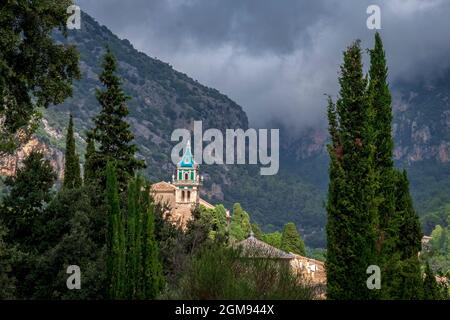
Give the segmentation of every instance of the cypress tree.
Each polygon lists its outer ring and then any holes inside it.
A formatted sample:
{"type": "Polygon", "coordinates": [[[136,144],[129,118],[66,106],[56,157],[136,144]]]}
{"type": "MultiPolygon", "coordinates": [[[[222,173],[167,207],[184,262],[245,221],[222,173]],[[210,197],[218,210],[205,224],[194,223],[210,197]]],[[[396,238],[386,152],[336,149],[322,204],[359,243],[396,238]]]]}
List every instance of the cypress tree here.
{"type": "Polygon", "coordinates": [[[392,158],[393,154],[393,148],[394,144],[392,136],[392,118],[391,95],[387,81],[388,69],[384,50],[380,34],[377,32],[375,35],[375,41],[374,48],[370,50],[369,89],[369,96],[371,107],[374,113],[373,117],[374,121],[373,126],[377,129],[374,138],[374,143],[376,147],[375,160],[376,166],[380,168],[393,168],[393,162],[392,158]]]}
{"type": "Polygon", "coordinates": [[[110,49],[108,48],[102,63],[103,70],[100,76],[100,80],[106,89],[103,90],[97,89],[96,94],[97,99],[101,106],[101,111],[94,119],[95,126],[94,133],[95,140],[99,142],[98,160],[99,172],[103,171],[107,161],[112,160],[116,161],[117,177],[120,191],[126,188],[129,178],[133,177],[135,170],[146,167],[144,162],[135,158],[137,147],[131,143],[135,137],[130,130],[130,125],[124,120],[129,112],[126,102],[129,98],[123,91],[121,87],[121,80],[116,74],[117,65],[116,60],[110,49]]]}
{"type": "Polygon", "coordinates": [[[409,192],[409,183],[405,172],[401,173],[396,170],[392,159],[394,142],[392,136],[392,115],[391,96],[387,81],[388,71],[384,50],[380,34],[376,32],[374,47],[370,52],[370,67],[369,74],[370,78],[368,94],[372,116],[372,122],[371,126],[374,130],[374,144],[376,148],[374,161],[378,183],[377,195],[379,200],[378,206],[377,247],[378,263],[381,267],[384,277],[382,277],[382,298],[394,298],[413,299],[419,296],[420,265],[417,256],[421,248],[421,240],[422,236],[419,219],[414,210],[409,192]]]}
{"type": "Polygon", "coordinates": [[[379,208],[377,248],[377,254],[380,256],[379,263],[383,262],[383,256],[389,257],[392,251],[397,233],[396,227],[391,221],[394,217],[395,206],[394,193],[394,173],[392,157],[393,143],[391,123],[392,121],[391,96],[387,81],[388,70],[382,42],[378,31],[375,35],[375,41],[374,48],[369,50],[370,54],[369,85],[368,94],[371,126],[374,130],[373,138],[376,149],[374,156],[374,164],[377,171],[378,187],[377,193],[380,199],[379,208]]]}
{"type": "Polygon", "coordinates": [[[421,229],[420,221],[414,209],[412,199],[409,190],[409,183],[406,171],[401,172],[397,172],[396,187],[395,193],[396,211],[398,230],[398,234],[397,251],[400,252],[401,259],[408,259],[411,257],[416,257],[421,250],[421,240],[423,236],[421,229]]]}
{"type": "Polygon", "coordinates": [[[92,133],[88,132],[87,135],[86,144],[87,142],[85,156],[84,177],[84,181],[85,185],[90,185],[94,180],[95,182],[95,161],[94,163],[95,155],[96,152],[95,147],[94,140],[92,136],[92,133]]]}
{"type": "Polygon", "coordinates": [[[295,224],[289,221],[284,227],[282,235],[281,244],[281,250],[298,254],[303,256],[306,254],[305,247],[303,240],[302,240],[295,224]]]}
{"type": "Polygon", "coordinates": [[[69,123],[67,132],[66,143],[65,161],[64,174],[64,178],[63,187],[67,189],[71,189],[81,187],[82,183],[80,172],[79,156],[76,152],[76,148],[73,127],[73,118],[71,114],[70,116],[69,123]]]}
{"type": "Polygon", "coordinates": [[[140,177],[136,177],[130,181],[128,188],[128,195],[126,239],[126,297],[129,299],[154,299],[160,292],[163,286],[164,282],[158,247],[155,237],[155,226],[153,210],[153,201],[150,196],[150,190],[148,186],[144,186],[144,180],[140,177]]]}
{"type": "Polygon", "coordinates": [[[428,262],[427,261],[425,268],[424,278],[423,283],[423,299],[426,300],[437,300],[441,298],[439,287],[437,283],[436,279],[432,271],[428,262]]]}
{"type": "Polygon", "coordinates": [[[380,259],[382,266],[382,292],[381,297],[385,299],[419,299],[422,294],[422,279],[420,262],[418,256],[421,246],[421,242],[422,234],[419,220],[414,210],[411,197],[409,191],[409,185],[406,172],[394,171],[395,197],[395,210],[393,215],[389,219],[389,225],[384,228],[383,233],[386,238],[382,252],[382,259],[380,259]]]}
{"type": "Polygon", "coordinates": [[[129,182],[128,191],[128,206],[127,229],[127,276],[127,294],[129,299],[135,298],[137,286],[137,282],[136,280],[140,281],[138,271],[138,250],[136,240],[138,236],[136,231],[138,214],[138,197],[139,187],[137,179],[134,179],[129,182]]]}
{"type": "Polygon", "coordinates": [[[374,130],[374,143],[376,150],[374,156],[374,162],[378,183],[376,192],[379,200],[378,207],[377,233],[376,252],[378,258],[376,264],[380,266],[383,274],[382,281],[382,291],[379,295],[387,298],[392,295],[400,284],[405,282],[401,279],[395,279],[399,277],[401,266],[399,254],[395,252],[396,242],[398,238],[398,226],[395,221],[395,172],[392,159],[393,141],[391,131],[392,114],[391,105],[391,96],[387,81],[388,70],[382,42],[378,31],[375,35],[375,41],[374,48],[369,50],[370,56],[370,60],[368,97],[370,105],[370,116],[371,126],[374,130]]]}
{"type": "Polygon", "coordinates": [[[358,298],[417,299],[421,294],[421,276],[418,255],[422,235],[418,217],[413,208],[407,176],[395,169],[392,158],[393,152],[391,96],[387,81],[388,72],[384,50],[380,35],[376,32],[374,48],[370,51],[369,85],[362,73],[360,49],[357,42],[344,53],[344,62],[341,70],[339,99],[335,105],[329,97],[328,102],[328,116],[331,141],[328,147],[331,160],[329,170],[330,178],[327,207],[328,218],[327,229],[328,244],[327,265],[328,297],[335,299],[358,298]],[[363,270],[373,263],[382,268],[382,290],[369,292],[365,287],[363,270]]]}
{"type": "Polygon", "coordinates": [[[151,204],[150,195],[151,190],[149,185],[144,187],[143,184],[142,178],[139,178],[139,183],[135,189],[138,195],[137,201],[136,216],[136,225],[135,248],[136,248],[135,255],[135,271],[137,275],[135,278],[137,282],[135,289],[136,291],[134,296],[138,299],[145,299],[145,295],[144,278],[144,261],[145,243],[144,238],[145,224],[145,216],[150,204],[151,204]]]}
{"type": "Polygon", "coordinates": [[[329,122],[329,129],[332,140],[328,147],[331,161],[329,170],[330,180],[327,207],[328,218],[327,227],[327,296],[332,299],[365,299],[373,297],[373,293],[368,290],[366,284],[367,276],[366,271],[368,266],[374,264],[375,258],[376,225],[377,217],[376,180],[376,173],[374,163],[373,128],[369,125],[373,116],[371,112],[367,97],[367,81],[363,73],[359,40],[346,50],[339,80],[340,86],[339,98],[335,106],[329,98],[328,112],[329,122]]]}
{"type": "Polygon", "coordinates": [[[121,214],[115,166],[110,162],[108,162],[106,168],[106,199],[108,207],[107,243],[107,274],[109,282],[109,297],[112,299],[122,299],[126,297],[126,289],[125,285],[126,279],[126,265],[125,258],[126,250],[125,245],[124,222],[121,214]]]}
{"type": "Polygon", "coordinates": [[[164,280],[162,270],[162,265],[159,256],[159,251],[155,236],[155,228],[154,205],[149,205],[145,218],[145,239],[144,264],[144,277],[143,281],[144,285],[144,291],[145,299],[155,299],[164,286],[164,280]]]}

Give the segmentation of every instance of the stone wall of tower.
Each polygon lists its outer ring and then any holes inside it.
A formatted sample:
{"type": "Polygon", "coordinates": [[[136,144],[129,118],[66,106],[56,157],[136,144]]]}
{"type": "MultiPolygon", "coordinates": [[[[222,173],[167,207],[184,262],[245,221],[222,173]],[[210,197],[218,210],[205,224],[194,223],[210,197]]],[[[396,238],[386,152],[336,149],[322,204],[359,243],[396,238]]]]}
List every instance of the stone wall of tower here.
{"type": "Polygon", "coordinates": [[[193,186],[190,188],[186,188],[183,186],[177,186],[176,190],[175,191],[175,199],[176,203],[193,203],[197,204],[199,200],[199,189],[198,184],[197,186],[193,186]]]}

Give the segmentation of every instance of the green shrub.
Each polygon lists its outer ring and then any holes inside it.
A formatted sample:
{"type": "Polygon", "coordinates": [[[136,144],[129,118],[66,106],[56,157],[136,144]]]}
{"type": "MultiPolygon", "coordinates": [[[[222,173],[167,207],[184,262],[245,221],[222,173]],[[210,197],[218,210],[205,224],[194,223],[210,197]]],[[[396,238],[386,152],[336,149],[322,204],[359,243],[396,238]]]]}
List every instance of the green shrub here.
{"type": "Polygon", "coordinates": [[[247,299],[251,300],[262,299],[291,300],[309,300],[314,298],[314,289],[306,280],[300,279],[289,271],[288,262],[270,259],[251,259],[243,257],[240,250],[233,248],[213,245],[205,248],[192,258],[190,265],[180,283],[178,292],[173,292],[170,298],[202,300],[233,299],[247,299]]]}

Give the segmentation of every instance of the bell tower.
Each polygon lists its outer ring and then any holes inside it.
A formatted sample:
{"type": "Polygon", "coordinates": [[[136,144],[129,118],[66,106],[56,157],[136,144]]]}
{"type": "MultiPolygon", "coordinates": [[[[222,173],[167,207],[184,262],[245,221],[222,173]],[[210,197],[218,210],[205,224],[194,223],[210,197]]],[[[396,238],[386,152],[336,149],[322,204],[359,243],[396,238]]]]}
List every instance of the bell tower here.
{"type": "Polygon", "coordinates": [[[172,176],[172,184],[176,187],[175,194],[175,202],[178,204],[199,204],[199,189],[202,184],[203,177],[199,177],[199,166],[194,160],[191,150],[190,141],[188,141],[185,152],[181,160],[177,165],[176,174],[172,176]]]}

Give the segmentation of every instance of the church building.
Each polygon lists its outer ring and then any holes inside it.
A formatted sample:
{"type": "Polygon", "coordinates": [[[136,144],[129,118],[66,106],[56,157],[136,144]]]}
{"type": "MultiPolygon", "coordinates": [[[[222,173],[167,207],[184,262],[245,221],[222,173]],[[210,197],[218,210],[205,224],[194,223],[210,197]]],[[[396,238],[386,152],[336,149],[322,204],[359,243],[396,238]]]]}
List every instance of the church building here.
{"type": "Polygon", "coordinates": [[[200,189],[204,178],[199,173],[199,166],[195,161],[191,151],[190,141],[188,141],[184,154],[181,160],[177,165],[176,170],[176,174],[172,176],[172,182],[166,182],[164,181],[153,184],[152,189],[153,196],[156,202],[167,204],[170,210],[167,214],[171,221],[184,228],[189,220],[192,218],[192,210],[196,205],[201,205],[207,208],[214,208],[214,206],[206,201],[200,198],[200,189]]]}

